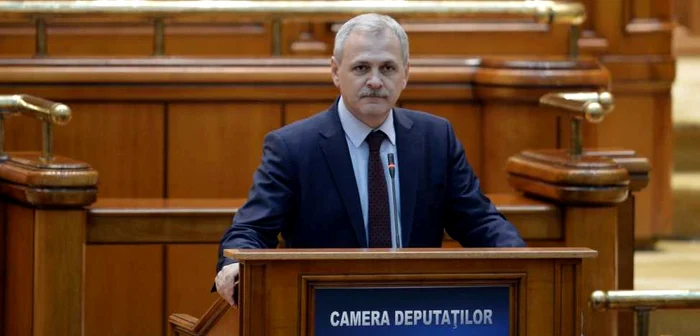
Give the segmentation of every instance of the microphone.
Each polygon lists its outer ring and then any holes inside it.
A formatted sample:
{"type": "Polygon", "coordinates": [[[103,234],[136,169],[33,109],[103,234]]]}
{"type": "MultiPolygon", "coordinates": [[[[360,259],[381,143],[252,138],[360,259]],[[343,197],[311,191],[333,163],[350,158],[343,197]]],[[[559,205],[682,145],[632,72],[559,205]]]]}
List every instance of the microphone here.
{"type": "Polygon", "coordinates": [[[392,153],[387,153],[388,163],[388,168],[391,181],[392,188],[393,210],[394,219],[393,223],[395,235],[396,247],[399,248],[403,248],[401,239],[399,221],[397,209],[396,193],[395,180],[395,167],[396,169],[394,154],[392,153]]]}

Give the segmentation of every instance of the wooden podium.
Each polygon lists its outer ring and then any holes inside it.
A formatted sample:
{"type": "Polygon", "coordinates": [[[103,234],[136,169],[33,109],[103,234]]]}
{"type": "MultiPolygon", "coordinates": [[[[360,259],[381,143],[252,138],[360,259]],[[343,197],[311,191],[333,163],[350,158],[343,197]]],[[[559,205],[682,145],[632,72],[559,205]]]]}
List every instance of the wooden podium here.
{"type": "Polygon", "coordinates": [[[581,259],[596,257],[597,251],[584,248],[442,249],[403,249],[243,250],[225,250],[225,256],[241,261],[239,297],[240,335],[318,336],[335,335],[452,335],[460,328],[459,334],[508,335],[581,335],[581,315],[578,292],[581,288],[581,259]]]}

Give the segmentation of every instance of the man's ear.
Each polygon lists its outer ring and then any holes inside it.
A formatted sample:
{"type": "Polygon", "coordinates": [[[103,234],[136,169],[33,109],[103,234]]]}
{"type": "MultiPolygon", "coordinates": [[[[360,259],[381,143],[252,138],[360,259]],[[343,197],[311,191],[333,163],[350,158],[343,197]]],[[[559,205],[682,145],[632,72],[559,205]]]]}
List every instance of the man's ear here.
{"type": "Polygon", "coordinates": [[[404,71],[405,71],[403,84],[403,88],[404,90],[407,85],[407,84],[409,77],[410,61],[408,61],[405,67],[404,71]]]}
{"type": "Polygon", "coordinates": [[[340,80],[338,75],[339,69],[339,65],[335,57],[331,57],[331,74],[333,82],[336,87],[339,87],[340,83],[340,80]]]}

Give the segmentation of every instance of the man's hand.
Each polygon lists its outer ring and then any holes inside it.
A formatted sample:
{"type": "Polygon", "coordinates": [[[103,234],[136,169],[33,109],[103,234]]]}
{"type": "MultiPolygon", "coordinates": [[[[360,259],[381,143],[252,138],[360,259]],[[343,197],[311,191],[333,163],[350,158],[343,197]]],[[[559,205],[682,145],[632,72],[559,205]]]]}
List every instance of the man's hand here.
{"type": "Polygon", "coordinates": [[[217,290],[220,296],[226,300],[232,307],[237,307],[237,302],[234,298],[234,294],[237,294],[235,290],[238,286],[239,267],[239,263],[234,263],[223,267],[220,272],[216,275],[215,282],[217,290]]]}

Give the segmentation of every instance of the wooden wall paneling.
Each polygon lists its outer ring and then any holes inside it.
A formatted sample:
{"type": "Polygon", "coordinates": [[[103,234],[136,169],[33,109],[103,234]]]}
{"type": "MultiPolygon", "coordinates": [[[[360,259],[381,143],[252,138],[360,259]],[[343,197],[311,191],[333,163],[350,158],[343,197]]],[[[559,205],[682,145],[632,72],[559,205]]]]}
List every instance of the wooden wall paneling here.
{"type": "Polygon", "coordinates": [[[411,45],[411,52],[412,56],[459,55],[475,55],[479,56],[490,55],[527,55],[531,56],[546,55],[566,55],[568,51],[567,39],[568,30],[564,25],[548,26],[527,22],[505,23],[431,23],[418,21],[401,23],[406,29],[411,45]]]}
{"type": "Polygon", "coordinates": [[[326,102],[320,102],[298,103],[288,103],[284,105],[284,109],[283,124],[285,125],[290,124],[296,121],[310,117],[316,114],[324,111],[330,107],[333,103],[333,101],[326,102]]]}
{"type": "Polygon", "coordinates": [[[608,54],[627,55],[669,55],[671,51],[671,41],[673,24],[671,22],[671,0],[620,0],[616,1],[602,0],[596,0],[595,12],[590,14],[590,20],[595,21],[596,33],[609,41],[608,54]]]}
{"type": "MultiPolygon", "coordinates": [[[[33,281],[34,289],[33,312],[33,335],[51,335],[56,333],[55,327],[63,335],[82,335],[83,329],[83,300],[84,248],[86,224],[86,212],[81,210],[36,210],[35,215],[34,246],[34,277],[33,281]]],[[[103,305],[109,305],[111,301],[103,301],[103,305]]],[[[110,261],[106,260],[105,265],[111,265],[110,261]]]]}
{"type": "Polygon", "coordinates": [[[47,21],[47,50],[49,56],[88,56],[99,57],[152,56],[154,51],[154,30],[153,25],[146,22],[86,22],[63,20],[47,21]]]}
{"type": "Polygon", "coordinates": [[[584,329],[582,334],[589,335],[616,335],[617,321],[617,314],[609,312],[593,312],[586,304],[591,293],[596,290],[617,290],[617,235],[617,207],[582,208],[576,207],[570,207],[565,210],[564,217],[566,230],[565,235],[565,246],[571,246],[586,247],[598,251],[598,258],[584,259],[582,266],[582,274],[586,275],[597,270],[596,276],[586,276],[579,291],[579,301],[583,308],[583,317],[584,329]]]}
{"type": "MultiPolygon", "coordinates": [[[[639,156],[648,158],[652,164],[658,166],[655,149],[660,144],[655,141],[652,135],[659,126],[655,122],[655,115],[662,112],[657,110],[655,95],[631,95],[617,94],[615,111],[607,116],[605,120],[596,126],[599,136],[591,146],[604,147],[627,148],[635,150],[639,156]]],[[[663,199],[654,194],[661,191],[658,184],[665,179],[664,173],[652,169],[649,187],[636,194],[635,223],[635,235],[637,239],[650,240],[655,234],[653,226],[655,213],[661,210],[659,207],[663,199]]],[[[667,173],[670,180],[670,169],[667,173]]]]}
{"type": "Polygon", "coordinates": [[[444,118],[448,119],[452,125],[458,138],[465,149],[466,157],[469,163],[473,168],[477,176],[481,179],[482,167],[482,151],[484,134],[482,134],[482,119],[481,106],[474,104],[464,103],[460,104],[456,103],[449,104],[429,103],[411,103],[402,104],[402,107],[415,110],[427,112],[444,118]]]}
{"type": "Polygon", "coordinates": [[[196,317],[202,316],[218,297],[217,292],[210,293],[216,275],[215,268],[217,260],[218,244],[167,244],[166,249],[167,260],[166,265],[166,317],[174,313],[186,313],[196,317]]]}
{"type": "Polygon", "coordinates": [[[0,57],[32,57],[35,53],[35,30],[33,25],[29,24],[16,23],[16,24],[7,23],[7,24],[0,24],[0,57]]]}
{"type": "Polygon", "coordinates": [[[165,55],[190,56],[209,56],[213,57],[226,56],[268,56],[272,54],[272,42],[271,25],[267,23],[237,23],[227,22],[225,23],[174,23],[166,24],[164,41],[165,55]]]}
{"type": "Polygon", "coordinates": [[[234,198],[246,197],[251,186],[253,173],[260,163],[264,136],[271,131],[281,127],[281,105],[268,103],[212,103],[200,104],[178,103],[170,105],[168,117],[167,196],[173,198],[219,197],[234,198]]]}
{"type": "MultiPolygon", "coordinates": [[[[9,152],[16,151],[41,151],[42,145],[42,126],[40,121],[36,119],[23,116],[5,116],[5,150],[9,152]]],[[[54,131],[61,127],[54,127],[54,131]]],[[[24,92],[16,92],[20,94],[24,92]]]]}
{"type": "Polygon", "coordinates": [[[505,104],[486,104],[482,106],[483,120],[482,172],[481,176],[482,188],[487,193],[513,192],[507,181],[507,175],[505,171],[505,166],[508,158],[526,149],[557,148],[558,140],[558,121],[557,114],[537,106],[531,105],[505,104]]]}
{"type": "Polygon", "coordinates": [[[165,330],[164,289],[164,245],[87,245],[85,259],[85,336],[128,335],[163,335],[165,330]]]}
{"type": "Polygon", "coordinates": [[[5,323],[3,327],[5,335],[27,336],[32,335],[33,308],[34,294],[33,290],[34,266],[34,255],[33,251],[34,235],[34,213],[33,209],[13,204],[6,205],[7,215],[6,240],[7,254],[6,267],[14,272],[5,273],[6,280],[5,295],[5,323]]]}
{"type": "MultiPolygon", "coordinates": [[[[487,55],[528,55],[535,56],[544,54],[553,55],[565,55],[568,50],[567,40],[568,28],[563,25],[556,25],[550,26],[529,21],[496,22],[487,20],[460,20],[449,20],[443,19],[438,23],[434,20],[422,20],[418,19],[406,20],[398,19],[410,39],[412,56],[434,56],[457,55],[461,56],[472,55],[482,56],[487,55]]],[[[334,35],[343,23],[341,21],[313,25],[313,36],[319,41],[324,42],[330,47],[326,53],[316,55],[330,55],[332,52],[334,35]]],[[[308,30],[308,25],[301,23],[291,23],[284,27],[290,31],[285,33],[285,46],[288,53],[292,54],[289,47],[292,41],[298,39],[300,32],[308,30]]]]}
{"type": "Polygon", "coordinates": [[[164,127],[164,106],[159,104],[135,103],[76,103],[66,102],[73,111],[73,117],[68,125],[54,127],[54,145],[56,154],[73,158],[88,163],[99,172],[99,189],[100,197],[163,197],[164,127]]]}

